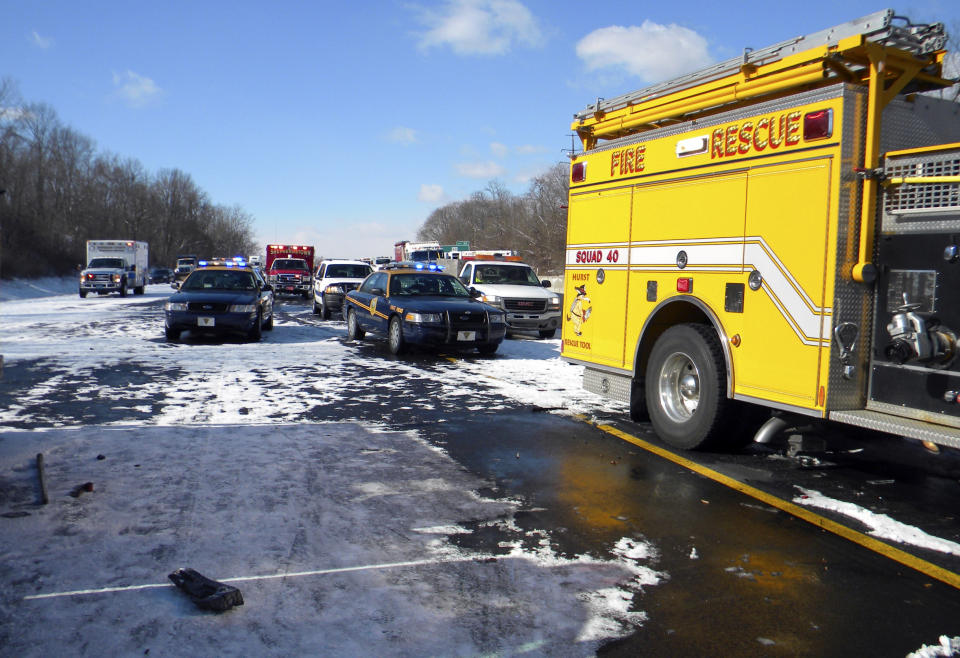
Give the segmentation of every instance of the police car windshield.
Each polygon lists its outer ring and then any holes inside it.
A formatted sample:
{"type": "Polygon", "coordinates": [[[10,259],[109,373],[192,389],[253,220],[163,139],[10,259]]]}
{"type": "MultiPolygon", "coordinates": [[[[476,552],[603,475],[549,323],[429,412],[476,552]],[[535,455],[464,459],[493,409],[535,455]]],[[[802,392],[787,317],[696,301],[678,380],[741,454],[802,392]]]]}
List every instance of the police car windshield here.
{"type": "Polygon", "coordinates": [[[119,258],[94,258],[90,260],[88,267],[91,268],[123,268],[124,264],[123,260],[119,258]]]}
{"type": "Polygon", "coordinates": [[[201,269],[193,272],[181,286],[181,290],[226,291],[255,290],[253,273],[244,271],[214,270],[207,270],[201,269]]]}
{"type": "Polygon", "coordinates": [[[394,274],[390,280],[390,295],[407,296],[443,296],[469,298],[470,293],[457,278],[449,275],[444,275],[420,273],[394,274]]]}
{"type": "Polygon", "coordinates": [[[477,265],[474,282],[478,284],[500,284],[541,286],[541,284],[532,268],[524,266],[492,265],[477,265]]]}

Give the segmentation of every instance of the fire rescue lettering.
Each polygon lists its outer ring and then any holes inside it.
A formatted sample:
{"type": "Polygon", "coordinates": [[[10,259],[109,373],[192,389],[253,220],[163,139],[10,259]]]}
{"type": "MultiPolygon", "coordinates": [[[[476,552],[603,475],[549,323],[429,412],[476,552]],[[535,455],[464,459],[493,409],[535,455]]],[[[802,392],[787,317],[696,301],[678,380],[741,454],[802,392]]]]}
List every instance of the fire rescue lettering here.
{"type": "Polygon", "coordinates": [[[764,117],[755,122],[751,121],[717,128],[712,132],[710,154],[712,159],[741,155],[751,152],[762,152],[768,148],[774,150],[784,145],[791,146],[800,143],[801,112],[794,111],[776,116],[764,117]]]}
{"type": "Polygon", "coordinates": [[[610,176],[641,172],[645,169],[645,145],[641,144],[630,148],[613,151],[611,155],[610,176]]]}

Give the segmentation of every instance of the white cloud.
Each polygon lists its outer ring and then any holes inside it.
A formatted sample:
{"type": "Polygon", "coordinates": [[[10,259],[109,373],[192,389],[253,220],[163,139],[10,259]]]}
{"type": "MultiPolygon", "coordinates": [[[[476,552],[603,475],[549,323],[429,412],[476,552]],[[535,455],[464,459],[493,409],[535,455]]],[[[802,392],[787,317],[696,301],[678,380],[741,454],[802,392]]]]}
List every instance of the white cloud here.
{"type": "Polygon", "coordinates": [[[461,163],[456,165],[456,169],[460,175],[470,178],[485,179],[496,178],[504,173],[504,168],[500,165],[490,160],[485,162],[461,163]]]}
{"type": "Polygon", "coordinates": [[[403,145],[409,145],[415,143],[417,140],[417,133],[414,129],[402,126],[398,126],[389,132],[386,139],[391,142],[403,145]]]}
{"type": "Polygon", "coordinates": [[[20,107],[0,107],[0,121],[16,122],[17,121],[31,118],[33,114],[20,107]]]}
{"type": "Polygon", "coordinates": [[[551,165],[541,165],[539,166],[533,166],[517,172],[513,177],[513,181],[520,184],[529,184],[531,181],[547,172],[551,167],[551,165]]]}
{"type": "Polygon", "coordinates": [[[46,49],[52,46],[54,42],[53,38],[48,37],[44,37],[34,30],[31,34],[31,42],[36,46],[42,49],[46,49]]]}
{"type": "Polygon", "coordinates": [[[712,61],[707,52],[707,40],[694,31],[676,24],[662,25],[646,20],[639,26],[613,26],[597,29],[580,40],[576,47],[577,54],[585,63],[589,70],[608,68],[622,69],[648,82],[659,82],[709,65],[712,61]]]}
{"type": "Polygon", "coordinates": [[[507,156],[509,151],[508,147],[502,143],[496,142],[490,143],[490,149],[493,154],[497,157],[502,158],[507,156]]]}
{"type": "Polygon", "coordinates": [[[522,145],[515,148],[517,154],[525,155],[538,154],[546,152],[545,148],[541,146],[529,145],[522,145]]]}
{"type": "Polygon", "coordinates": [[[439,9],[421,8],[421,20],[428,29],[420,35],[419,47],[425,51],[433,47],[449,46],[455,53],[462,55],[498,55],[508,53],[515,44],[534,47],[542,43],[542,34],[536,19],[527,7],[517,0],[449,0],[439,9]]]}
{"type": "Polygon", "coordinates": [[[441,185],[431,184],[421,184],[417,199],[422,202],[427,202],[434,203],[442,201],[445,199],[445,193],[443,188],[441,185]]]}
{"type": "Polygon", "coordinates": [[[117,94],[126,101],[130,107],[142,107],[159,97],[162,91],[153,80],[128,70],[121,74],[113,73],[113,84],[117,89],[117,94]]]}

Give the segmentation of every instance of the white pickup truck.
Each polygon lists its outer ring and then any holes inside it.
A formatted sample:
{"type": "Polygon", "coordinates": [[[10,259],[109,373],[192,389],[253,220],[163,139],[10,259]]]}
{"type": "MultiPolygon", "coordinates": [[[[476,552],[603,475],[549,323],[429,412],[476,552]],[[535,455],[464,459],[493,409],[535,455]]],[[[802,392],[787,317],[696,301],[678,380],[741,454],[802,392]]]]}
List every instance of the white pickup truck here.
{"type": "Polygon", "coordinates": [[[561,296],[548,289],[551,283],[547,280],[539,280],[535,271],[528,264],[512,261],[488,260],[475,260],[465,263],[460,272],[459,278],[468,288],[473,287],[481,293],[481,300],[505,310],[508,332],[537,332],[541,338],[553,338],[561,321],[561,296]]]}

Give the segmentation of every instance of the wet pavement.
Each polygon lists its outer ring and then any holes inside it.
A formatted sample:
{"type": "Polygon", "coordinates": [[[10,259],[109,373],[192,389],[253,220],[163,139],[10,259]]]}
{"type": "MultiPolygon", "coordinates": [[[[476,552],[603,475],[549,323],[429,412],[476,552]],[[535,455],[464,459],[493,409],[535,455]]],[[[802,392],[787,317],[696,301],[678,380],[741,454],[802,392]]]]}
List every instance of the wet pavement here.
{"type": "MultiPolygon", "coordinates": [[[[397,360],[379,340],[347,345],[341,323],[322,323],[296,302],[278,304],[281,321],[327,336],[332,347],[350,355],[323,375],[297,359],[298,338],[289,339],[290,358],[282,366],[287,378],[302,377],[303,423],[355,421],[381,424],[392,431],[415,430],[483,483],[477,495],[518,505],[511,524],[490,525],[484,518],[458,520],[469,532],[450,533],[445,540],[454,546],[486,555],[506,555],[512,543],[546,533],[557,555],[607,557],[619,539],[632,536],[655,547],[647,562],[665,581],[636,593],[630,606],[645,617],[631,635],[602,644],[598,653],[609,655],[905,655],[944,636],[960,636],[960,592],[956,588],[603,431],[596,426],[605,423],[659,446],[649,427],[600,409],[583,420],[504,396],[480,376],[452,395],[448,382],[457,377],[457,359],[476,360],[474,356],[441,357],[415,353],[397,360]]],[[[837,438],[844,449],[800,459],[784,441],[767,446],[752,446],[740,454],[686,454],[682,457],[789,502],[809,489],[870,510],[952,542],[960,542],[960,483],[922,470],[894,466],[901,446],[882,436],[850,433],[837,438]]],[[[53,358],[7,362],[0,385],[0,410],[23,404],[31,410],[17,429],[147,422],[179,403],[175,393],[191,377],[180,365],[132,360],[78,373],[53,358]],[[159,381],[171,389],[165,395],[145,394],[146,387],[159,381]]],[[[959,555],[890,543],[953,574],[960,573],[959,555]]],[[[839,513],[811,511],[863,534],[869,528],[839,513]]],[[[270,380],[269,367],[235,375],[270,380]]],[[[152,304],[144,312],[159,318],[159,305],[152,304]]],[[[57,328],[45,325],[43,331],[57,338],[57,328]]],[[[221,349],[241,347],[228,339],[221,349]]],[[[124,333],[114,325],[107,333],[124,333]]]]}

